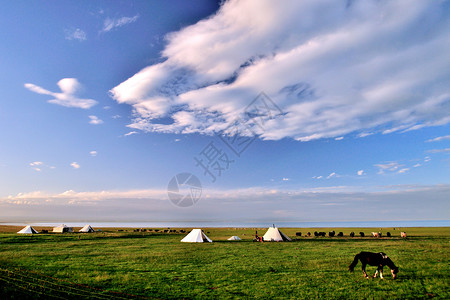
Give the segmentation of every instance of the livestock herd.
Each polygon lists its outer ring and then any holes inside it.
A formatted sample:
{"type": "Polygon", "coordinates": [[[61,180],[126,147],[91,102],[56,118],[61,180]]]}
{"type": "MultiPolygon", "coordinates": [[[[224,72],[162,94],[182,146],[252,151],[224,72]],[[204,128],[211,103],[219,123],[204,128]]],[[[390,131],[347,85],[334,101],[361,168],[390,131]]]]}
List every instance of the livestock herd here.
{"type": "MultiPolygon", "coordinates": [[[[345,233],[341,232],[338,232],[337,235],[335,231],[331,231],[327,233],[329,237],[335,237],[335,236],[339,237],[343,237],[345,233]]],[[[326,237],[326,232],[318,232],[316,231],[312,234],[316,237],[326,237]]],[[[380,238],[382,237],[382,233],[380,232],[371,232],[371,236],[373,237],[380,238]]],[[[407,236],[405,232],[401,232],[400,234],[401,238],[406,238],[407,236]]],[[[311,232],[307,232],[304,236],[304,237],[308,237],[312,236],[311,232]]],[[[365,237],[365,233],[363,232],[359,232],[359,236],[361,237],[365,237]]],[[[355,237],[355,232],[350,232],[349,237],[355,237]]],[[[301,237],[303,233],[299,232],[296,232],[296,236],[301,237]]],[[[386,232],[386,237],[392,237],[391,233],[390,232],[386,232]]]]}

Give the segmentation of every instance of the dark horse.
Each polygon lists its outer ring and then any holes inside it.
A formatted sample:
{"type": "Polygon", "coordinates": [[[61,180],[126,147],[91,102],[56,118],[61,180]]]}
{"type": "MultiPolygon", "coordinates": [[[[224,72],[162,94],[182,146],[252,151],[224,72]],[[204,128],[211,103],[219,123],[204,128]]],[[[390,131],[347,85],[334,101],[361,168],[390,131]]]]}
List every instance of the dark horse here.
{"type": "Polygon", "coordinates": [[[383,279],[383,266],[388,266],[391,270],[392,275],[394,280],[395,279],[399,270],[392,261],[386,254],[382,252],[378,253],[366,252],[361,252],[356,255],[353,261],[349,267],[349,271],[353,272],[354,268],[358,263],[358,260],[360,260],[362,264],[362,270],[365,277],[368,278],[368,276],[365,270],[367,264],[371,266],[376,266],[378,267],[373,277],[375,278],[380,271],[380,278],[383,279]]]}

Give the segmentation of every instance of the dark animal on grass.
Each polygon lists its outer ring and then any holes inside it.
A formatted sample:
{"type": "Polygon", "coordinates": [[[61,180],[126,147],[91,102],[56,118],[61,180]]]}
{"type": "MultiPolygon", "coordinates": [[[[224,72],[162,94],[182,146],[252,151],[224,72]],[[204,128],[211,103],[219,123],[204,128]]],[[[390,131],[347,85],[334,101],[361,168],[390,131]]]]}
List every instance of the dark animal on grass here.
{"type": "Polygon", "coordinates": [[[387,237],[391,237],[391,233],[389,232],[387,232],[386,235],[387,237]]]}
{"type": "Polygon", "coordinates": [[[335,235],[335,231],[331,231],[330,233],[329,231],[329,237],[334,237],[335,235]]]}
{"type": "Polygon", "coordinates": [[[336,235],[339,237],[343,237],[343,232],[340,232],[336,235]]]}
{"type": "Polygon", "coordinates": [[[350,237],[354,237],[355,235],[354,231],[353,233],[352,231],[350,234],[350,237]]]}
{"type": "Polygon", "coordinates": [[[362,270],[365,277],[368,278],[368,276],[365,270],[367,264],[371,266],[377,266],[377,269],[372,278],[376,278],[378,273],[380,273],[380,278],[383,279],[383,267],[388,266],[391,270],[392,275],[394,280],[395,279],[399,270],[392,261],[386,254],[382,252],[378,253],[368,252],[361,252],[356,255],[352,263],[350,264],[349,269],[352,273],[359,260],[362,264],[362,270]]]}
{"type": "Polygon", "coordinates": [[[365,236],[364,232],[360,232],[360,236],[363,237],[365,236]]]}
{"type": "Polygon", "coordinates": [[[302,236],[301,232],[296,232],[296,236],[302,236]]]}
{"type": "Polygon", "coordinates": [[[316,230],[314,233],[315,238],[316,237],[320,236],[319,235],[319,234],[316,230]]]}
{"type": "Polygon", "coordinates": [[[309,232],[308,231],[306,235],[309,237],[311,236],[311,233],[309,232]]]}

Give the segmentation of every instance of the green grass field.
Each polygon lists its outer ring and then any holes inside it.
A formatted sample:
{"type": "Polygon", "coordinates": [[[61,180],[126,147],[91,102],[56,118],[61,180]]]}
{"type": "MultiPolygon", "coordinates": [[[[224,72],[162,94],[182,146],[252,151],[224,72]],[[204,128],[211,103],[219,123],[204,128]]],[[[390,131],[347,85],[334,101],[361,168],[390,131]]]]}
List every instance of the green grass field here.
{"type": "MultiPolygon", "coordinates": [[[[449,299],[450,273],[449,249],[450,245],[450,228],[402,228],[409,236],[405,239],[400,238],[400,229],[384,228],[383,233],[390,231],[394,236],[390,238],[348,238],[350,231],[370,233],[380,228],[282,229],[294,241],[281,243],[271,242],[260,243],[252,242],[255,229],[210,228],[203,231],[215,242],[211,243],[180,243],[185,234],[172,233],[136,232],[130,229],[120,232],[116,229],[103,229],[102,233],[82,234],[44,234],[25,236],[14,234],[21,228],[0,226],[0,299],[55,298],[129,299],[134,298],[183,299],[200,298],[271,298],[382,299],[392,298],[425,299],[449,299]],[[352,274],[348,270],[348,266],[359,251],[385,252],[400,269],[398,279],[393,281],[388,268],[384,269],[385,279],[365,279],[362,275],[360,263],[352,274]],[[296,237],[295,232],[331,231],[343,231],[346,236],[332,238],[296,237]],[[239,242],[225,241],[232,235],[239,235],[244,240],[239,242]]],[[[376,268],[367,266],[368,273],[373,274],[376,268]]],[[[261,236],[266,230],[262,229],[257,231],[261,236]]]]}

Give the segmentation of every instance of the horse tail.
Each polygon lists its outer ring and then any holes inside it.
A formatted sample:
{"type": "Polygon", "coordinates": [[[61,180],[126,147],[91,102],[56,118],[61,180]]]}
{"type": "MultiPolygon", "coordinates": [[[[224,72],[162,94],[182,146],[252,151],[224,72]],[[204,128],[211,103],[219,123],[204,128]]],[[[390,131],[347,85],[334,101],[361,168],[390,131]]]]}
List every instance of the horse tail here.
{"type": "Polygon", "coordinates": [[[353,272],[355,267],[358,263],[359,258],[360,256],[360,254],[356,254],[358,255],[355,255],[355,257],[352,263],[350,264],[349,269],[350,272],[353,272]]]}

